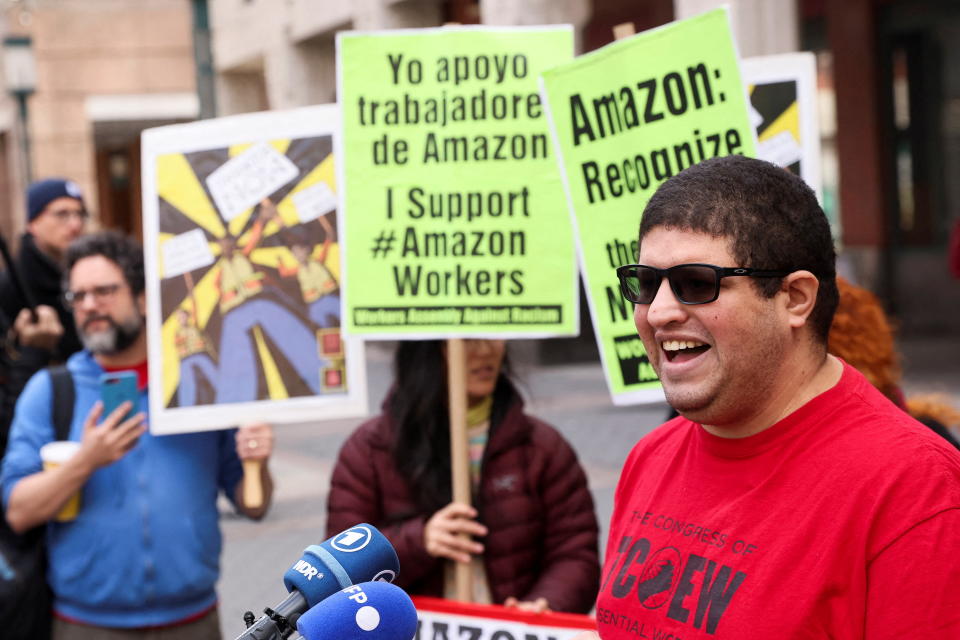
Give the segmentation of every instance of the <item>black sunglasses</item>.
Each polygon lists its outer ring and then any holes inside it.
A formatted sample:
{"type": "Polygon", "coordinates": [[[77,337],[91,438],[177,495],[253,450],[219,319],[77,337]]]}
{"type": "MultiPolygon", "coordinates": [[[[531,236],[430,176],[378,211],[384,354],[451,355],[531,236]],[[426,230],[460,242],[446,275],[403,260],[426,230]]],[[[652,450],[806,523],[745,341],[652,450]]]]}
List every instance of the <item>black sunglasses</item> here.
{"type": "Polygon", "coordinates": [[[725,268],[707,264],[692,263],[678,265],[665,269],[661,269],[644,265],[625,265],[617,268],[617,274],[623,296],[632,303],[646,305],[652,303],[659,289],[663,277],[667,277],[671,289],[679,302],[689,305],[710,303],[718,298],[720,287],[720,280],[725,277],[736,276],[765,277],[782,277],[788,275],[790,271],[772,271],[747,268],[725,268]]]}

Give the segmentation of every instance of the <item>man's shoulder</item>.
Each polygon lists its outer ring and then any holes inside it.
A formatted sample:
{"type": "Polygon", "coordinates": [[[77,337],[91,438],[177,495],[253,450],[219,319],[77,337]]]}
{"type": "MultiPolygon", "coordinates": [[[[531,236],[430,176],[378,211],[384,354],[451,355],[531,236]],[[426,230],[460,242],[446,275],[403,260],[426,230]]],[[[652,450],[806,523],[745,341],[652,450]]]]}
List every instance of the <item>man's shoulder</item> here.
{"type": "Polygon", "coordinates": [[[52,367],[46,367],[42,368],[32,375],[21,393],[17,408],[19,412],[21,404],[29,405],[40,401],[49,402],[49,398],[53,392],[52,372],[60,366],[64,367],[71,377],[72,382],[75,386],[78,380],[90,375],[88,360],[92,360],[88,354],[86,359],[82,356],[87,352],[77,352],[71,356],[65,364],[52,367]]]}
{"type": "Polygon", "coordinates": [[[869,497],[868,504],[872,505],[875,528],[880,536],[874,548],[875,552],[912,527],[944,512],[960,509],[960,452],[939,435],[907,415],[884,414],[874,414],[875,420],[862,423],[854,437],[844,441],[835,458],[827,463],[837,484],[845,483],[852,493],[869,497]]]}
{"type": "Polygon", "coordinates": [[[696,428],[696,424],[681,416],[677,416],[660,425],[644,436],[634,445],[627,459],[627,464],[637,459],[651,456],[674,455],[677,450],[689,445],[689,438],[691,434],[691,429],[696,428]]]}
{"type": "Polygon", "coordinates": [[[832,473],[844,481],[872,487],[873,492],[899,496],[905,504],[919,502],[920,496],[929,494],[935,503],[950,503],[960,507],[960,452],[947,441],[888,400],[867,382],[854,388],[835,404],[834,410],[822,414],[818,434],[811,434],[808,454],[815,459],[823,474],[832,473]],[[931,487],[938,488],[930,494],[931,487]]]}
{"type": "Polygon", "coordinates": [[[944,473],[951,475],[960,483],[960,451],[930,428],[904,413],[900,415],[884,415],[872,423],[861,424],[861,432],[858,441],[859,446],[851,447],[860,464],[866,466],[882,465],[890,471],[897,470],[906,475],[915,474],[918,469],[923,469],[925,474],[944,473]]]}
{"type": "Polygon", "coordinates": [[[838,446],[853,447],[860,451],[871,451],[875,456],[893,450],[896,457],[908,453],[920,455],[927,451],[944,449],[948,454],[957,453],[960,460],[960,454],[931,429],[911,416],[904,410],[894,404],[876,389],[857,372],[855,383],[846,386],[842,395],[835,398],[819,416],[826,424],[838,446]]]}
{"type": "Polygon", "coordinates": [[[63,366],[68,370],[76,383],[81,385],[91,379],[99,384],[99,377],[103,370],[89,351],[82,349],[79,351],[75,352],[69,356],[63,366]]]}
{"type": "Polygon", "coordinates": [[[102,370],[88,351],[82,350],[71,355],[64,364],[41,368],[32,376],[24,389],[22,396],[32,397],[38,395],[46,397],[53,391],[52,372],[62,366],[69,375],[72,383],[77,390],[99,384],[99,375],[102,370]]]}

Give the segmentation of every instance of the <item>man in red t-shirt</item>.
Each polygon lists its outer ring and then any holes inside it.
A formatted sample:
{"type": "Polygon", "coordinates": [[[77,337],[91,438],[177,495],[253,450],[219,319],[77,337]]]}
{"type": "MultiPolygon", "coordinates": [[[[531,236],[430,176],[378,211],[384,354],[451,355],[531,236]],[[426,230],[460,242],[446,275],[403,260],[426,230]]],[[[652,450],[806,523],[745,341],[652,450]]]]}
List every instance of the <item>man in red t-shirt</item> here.
{"type": "Polygon", "coordinates": [[[604,640],[629,638],[886,639],[913,637],[960,638],[960,542],[960,454],[884,398],[853,368],[826,353],[826,339],[836,305],[835,256],[827,221],[811,190],[798,177],[760,160],[735,156],[710,160],[685,170],[662,185],[646,206],[640,226],[639,264],[618,269],[624,295],[634,303],[637,329],[670,403],[681,414],[641,440],[628,457],[617,488],[597,606],[598,631],[604,640]]]}

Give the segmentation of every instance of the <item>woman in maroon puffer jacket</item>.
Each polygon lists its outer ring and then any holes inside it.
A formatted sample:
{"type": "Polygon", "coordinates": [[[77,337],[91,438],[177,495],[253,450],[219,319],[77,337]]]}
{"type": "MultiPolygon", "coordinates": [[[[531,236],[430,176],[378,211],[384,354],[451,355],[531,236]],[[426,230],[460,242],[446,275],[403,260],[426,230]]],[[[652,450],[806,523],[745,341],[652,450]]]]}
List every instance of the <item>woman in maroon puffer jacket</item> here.
{"type": "Polygon", "coordinates": [[[396,548],[402,569],[396,583],[413,595],[452,596],[452,561],[469,562],[475,566],[474,599],[536,611],[548,610],[587,613],[595,601],[599,582],[598,526],[585,475],[571,447],[554,428],[523,413],[522,401],[503,371],[505,345],[501,340],[466,340],[468,407],[474,508],[451,502],[449,441],[444,345],[439,341],[400,343],[395,358],[395,384],[384,404],[384,413],[360,426],[343,445],[334,470],[328,502],[328,536],[363,521],[377,526],[396,548]],[[462,540],[456,534],[469,533],[474,539],[462,540]]]}

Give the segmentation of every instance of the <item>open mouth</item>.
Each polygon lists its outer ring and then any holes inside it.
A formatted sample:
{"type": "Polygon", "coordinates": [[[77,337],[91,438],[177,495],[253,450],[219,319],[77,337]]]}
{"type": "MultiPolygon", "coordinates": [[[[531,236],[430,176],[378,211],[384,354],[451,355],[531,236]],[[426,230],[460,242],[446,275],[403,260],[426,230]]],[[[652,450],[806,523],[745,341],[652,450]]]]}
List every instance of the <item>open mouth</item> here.
{"type": "Polygon", "coordinates": [[[495,368],[491,366],[482,366],[470,369],[469,374],[474,377],[478,377],[485,378],[493,377],[495,372],[495,368]]]}
{"type": "Polygon", "coordinates": [[[700,355],[708,350],[710,346],[702,342],[689,340],[668,340],[660,343],[668,361],[680,363],[690,360],[700,355]]]}

